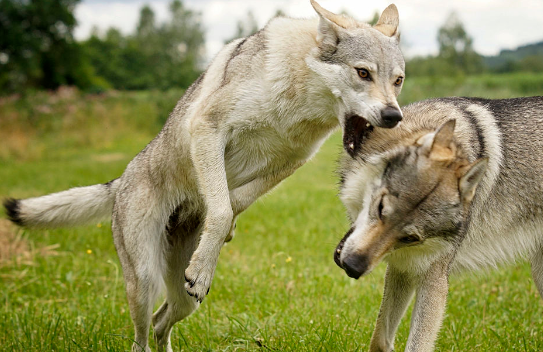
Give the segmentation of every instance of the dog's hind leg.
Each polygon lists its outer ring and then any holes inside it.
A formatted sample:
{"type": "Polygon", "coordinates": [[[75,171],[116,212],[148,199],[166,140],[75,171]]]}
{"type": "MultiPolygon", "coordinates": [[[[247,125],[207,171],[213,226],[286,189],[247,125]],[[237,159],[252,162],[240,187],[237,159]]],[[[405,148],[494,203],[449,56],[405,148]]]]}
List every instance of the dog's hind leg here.
{"type": "Polygon", "coordinates": [[[539,292],[541,297],[543,298],[543,245],[541,245],[537,251],[533,255],[531,259],[531,270],[533,279],[536,286],[539,292]]]}
{"type": "Polygon", "coordinates": [[[235,232],[236,226],[237,217],[236,215],[233,219],[231,227],[229,233],[226,238],[224,242],[226,243],[231,241],[234,237],[235,236],[235,232]]]}
{"type": "Polygon", "coordinates": [[[118,195],[114,208],[112,226],[114,241],[121,264],[126,285],[126,292],[131,316],[135,330],[135,339],[132,348],[133,352],[151,351],[148,345],[148,339],[153,306],[163,285],[162,277],[164,264],[163,252],[162,248],[164,244],[163,233],[166,220],[162,220],[160,214],[160,208],[152,197],[139,187],[138,192],[126,190],[118,195]]]}
{"type": "Polygon", "coordinates": [[[154,329],[154,335],[157,342],[158,351],[163,352],[172,352],[170,337],[171,331],[175,323],[185,318],[195,311],[199,306],[198,301],[193,297],[189,296],[184,287],[184,272],[197,245],[201,227],[197,221],[186,221],[178,226],[168,227],[166,236],[169,242],[165,249],[166,267],[163,275],[166,287],[166,298],[163,304],[155,313],[152,318],[154,329]]]}

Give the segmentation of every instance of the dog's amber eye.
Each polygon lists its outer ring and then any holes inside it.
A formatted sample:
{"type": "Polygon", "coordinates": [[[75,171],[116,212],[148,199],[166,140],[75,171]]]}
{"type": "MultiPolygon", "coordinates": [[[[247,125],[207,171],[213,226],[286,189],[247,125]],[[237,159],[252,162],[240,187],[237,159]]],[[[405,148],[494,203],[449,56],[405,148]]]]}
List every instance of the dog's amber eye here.
{"type": "Polygon", "coordinates": [[[400,76],[400,77],[397,78],[394,84],[397,86],[400,86],[403,82],[404,78],[400,76]]]}
{"type": "Polygon", "coordinates": [[[357,68],[358,75],[362,78],[365,79],[370,79],[370,75],[368,70],[361,68],[357,68]]]}
{"type": "Polygon", "coordinates": [[[419,240],[418,236],[412,235],[408,235],[410,236],[406,236],[399,239],[399,241],[405,244],[411,244],[419,241],[419,240]]]}

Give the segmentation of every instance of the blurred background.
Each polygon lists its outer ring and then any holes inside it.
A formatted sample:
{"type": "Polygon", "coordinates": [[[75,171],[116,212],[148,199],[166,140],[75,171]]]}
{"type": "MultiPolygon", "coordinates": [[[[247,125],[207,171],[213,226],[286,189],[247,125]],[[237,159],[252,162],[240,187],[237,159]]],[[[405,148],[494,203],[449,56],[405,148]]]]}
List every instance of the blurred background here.
{"type": "MultiPolygon", "coordinates": [[[[184,91],[206,67],[223,45],[233,39],[254,33],[275,16],[316,17],[309,0],[152,0],[0,0],[0,141],[0,159],[41,158],[51,147],[110,147],[124,138],[140,134],[150,138],[155,135],[184,91]]],[[[431,97],[446,96],[477,96],[497,98],[543,94],[543,1],[537,0],[460,0],[444,3],[431,0],[396,0],[400,15],[402,49],[407,59],[407,78],[399,101],[403,104],[431,97]]],[[[322,0],[320,4],[334,12],[347,14],[373,24],[390,0],[361,1],[357,0],[322,0]]]]}
{"type": "MultiPolygon", "coordinates": [[[[255,32],[274,16],[315,17],[308,0],[189,0],[183,1],[157,0],[144,2],[139,0],[38,0],[0,0],[0,9],[0,92],[4,95],[34,89],[55,89],[64,85],[74,86],[88,92],[102,92],[110,89],[132,90],[187,88],[226,42],[255,32]]],[[[403,51],[408,60],[407,77],[447,77],[479,74],[538,73],[543,71],[543,2],[536,0],[521,0],[513,3],[503,0],[455,1],[445,5],[431,0],[397,0],[400,13],[403,51]]],[[[322,5],[335,12],[346,13],[360,20],[375,22],[380,12],[388,5],[389,1],[322,0],[322,5]]]]}
{"type": "MultiPolygon", "coordinates": [[[[274,16],[316,17],[308,0],[154,0],[0,0],[0,199],[32,197],[79,186],[106,182],[121,175],[128,162],[158,133],[179,98],[226,42],[255,32],[274,16]]],[[[337,195],[336,161],[342,150],[339,130],[323,145],[319,154],[262,201],[257,202],[238,219],[237,236],[222,252],[213,287],[202,308],[172,333],[174,350],[197,351],[351,351],[367,349],[383,286],[384,266],[379,266],[370,277],[354,282],[332,263],[333,250],[349,226],[337,195]]],[[[45,231],[20,229],[10,224],[0,206],[0,346],[10,351],[127,351],[134,336],[125,297],[122,276],[108,224],[45,231]]],[[[543,0],[396,0],[400,15],[402,48],[407,60],[407,77],[400,98],[401,103],[442,96],[480,96],[494,99],[543,94],[543,0]]],[[[529,264],[524,263],[493,274],[452,278],[448,312],[436,351],[543,351],[543,306],[531,280],[529,264]]],[[[321,0],[321,4],[331,11],[349,14],[362,21],[375,22],[390,0],[321,0]]],[[[407,317],[400,327],[396,349],[403,350],[410,326],[407,317]]]]}

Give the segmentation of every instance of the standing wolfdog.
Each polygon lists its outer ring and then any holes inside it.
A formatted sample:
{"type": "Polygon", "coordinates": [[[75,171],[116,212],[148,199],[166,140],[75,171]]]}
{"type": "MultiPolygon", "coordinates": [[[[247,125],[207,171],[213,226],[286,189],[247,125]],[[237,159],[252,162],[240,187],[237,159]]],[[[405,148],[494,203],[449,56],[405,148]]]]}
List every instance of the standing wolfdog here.
{"type": "Polygon", "coordinates": [[[343,160],[341,198],[348,211],[353,226],[336,248],[335,261],[350,277],[357,278],[369,272],[384,258],[388,263],[382,304],[371,342],[371,351],[392,351],[397,327],[412,297],[416,294],[416,299],[406,351],[432,351],[442,321],[448,290],[449,272],[496,266],[503,262],[510,262],[523,255],[531,259],[533,280],[543,296],[543,138],[543,97],[501,100],[457,98],[429,100],[407,106],[404,110],[404,121],[400,127],[387,131],[377,128],[366,138],[353,158],[347,157],[343,160]]]}
{"type": "Polygon", "coordinates": [[[111,215],[114,241],[122,265],[130,311],[135,328],[134,350],[148,350],[148,331],[152,320],[159,350],[171,350],[170,333],[173,325],[193,312],[208,293],[221,248],[233,235],[236,217],[258,198],[291,174],[313,155],[331,132],[339,126],[344,128],[346,141],[354,141],[374,126],[392,128],[403,118],[396,99],[401,89],[404,76],[404,61],[399,48],[398,13],[394,4],[387,7],[374,27],[346,16],[330,13],[312,0],[312,4],[319,16],[318,20],[275,18],[265,28],[252,36],[234,41],[224,47],[205,72],[187,91],[156,138],[130,162],[122,176],[106,184],[77,188],[41,197],[5,202],[7,212],[13,221],[23,226],[48,228],[88,223],[111,215]],[[163,285],[166,289],[166,300],[153,316],[152,307],[163,285]]]}

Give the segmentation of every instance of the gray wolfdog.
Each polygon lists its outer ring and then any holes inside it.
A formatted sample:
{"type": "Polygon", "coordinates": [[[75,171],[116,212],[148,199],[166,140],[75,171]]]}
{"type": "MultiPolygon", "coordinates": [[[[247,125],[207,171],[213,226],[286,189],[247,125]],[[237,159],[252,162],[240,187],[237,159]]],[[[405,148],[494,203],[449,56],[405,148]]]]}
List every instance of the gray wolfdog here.
{"type": "Polygon", "coordinates": [[[497,266],[524,256],[531,260],[533,278],[541,296],[543,289],[543,97],[489,100],[475,98],[448,98],[423,101],[405,107],[402,125],[390,131],[375,128],[364,140],[354,157],[345,156],[341,169],[342,177],[341,198],[348,211],[352,226],[336,249],[335,261],[350,277],[357,278],[368,273],[384,258],[388,264],[383,299],[371,342],[371,351],[392,351],[397,327],[414,295],[416,299],[406,351],[432,351],[442,322],[448,291],[448,277],[451,272],[497,266]]]}
{"type": "Polygon", "coordinates": [[[207,69],[182,97],[157,137],[130,162],[121,177],[105,184],[76,188],[46,196],[21,200],[7,199],[5,206],[11,219],[22,226],[47,228],[83,224],[111,216],[114,241],[123,270],[131,316],[135,327],[135,342],[132,349],[149,351],[148,332],[152,320],[159,350],[171,351],[170,336],[172,326],[196,310],[209,290],[221,248],[233,235],[236,217],[259,197],[271,189],[305,163],[336,127],[343,126],[347,142],[375,126],[392,128],[403,118],[396,99],[402,87],[405,65],[399,46],[398,13],[394,4],[387,7],[374,27],[346,16],[333,14],[311,1],[319,19],[275,18],[264,29],[249,37],[231,42],[222,49],[207,69]],[[166,302],[152,315],[152,307],[164,285],[166,289],[166,302]]]}

